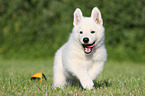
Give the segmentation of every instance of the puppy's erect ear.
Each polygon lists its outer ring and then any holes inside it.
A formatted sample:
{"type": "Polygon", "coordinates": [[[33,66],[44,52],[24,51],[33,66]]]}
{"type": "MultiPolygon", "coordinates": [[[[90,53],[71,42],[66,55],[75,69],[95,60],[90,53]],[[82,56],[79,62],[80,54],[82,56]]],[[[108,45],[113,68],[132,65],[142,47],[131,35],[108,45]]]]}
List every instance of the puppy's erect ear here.
{"type": "Polygon", "coordinates": [[[82,18],[82,13],[80,9],[78,8],[77,8],[74,13],[74,20],[73,25],[75,26],[79,24],[82,18]]]}
{"type": "Polygon", "coordinates": [[[101,13],[97,7],[94,7],[91,14],[91,18],[98,24],[102,25],[103,23],[102,16],[101,18],[101,13]]]}

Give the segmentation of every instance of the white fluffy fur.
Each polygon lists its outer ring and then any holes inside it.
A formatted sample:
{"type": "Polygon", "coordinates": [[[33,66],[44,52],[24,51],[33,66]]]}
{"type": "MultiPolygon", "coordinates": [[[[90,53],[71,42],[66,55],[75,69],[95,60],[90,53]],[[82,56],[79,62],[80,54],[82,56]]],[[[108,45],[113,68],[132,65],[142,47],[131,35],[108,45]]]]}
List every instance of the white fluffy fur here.
{"type": "Polygon", "coordinates": [[[54,87],[61,87],[61,88],[67,84],[67,81],[68,79],[73,80],[73,78],[77,78],[80,82],[83,88],[88,90],[92,89],[94,84],[93,81],[94,80],[95,80],[103,69],[104,64],[107,58],[107,55],[106,50],[104,44],[104,32],[103,21],[101,17],[101,14],[98,8],[96,7],[92,9],[91,17],[83,17],[81,10],[78,8],[75,10],[74,15],[74,21],[73,23],[74,27],[71,34],[70,35],[68,42],[67,42],[57,51],[55,55],[53,71],[54,75],[53,80],[54,87]],[[94,46],[93,51],[89,55],[84,52],[84,48],[82,46],[83,41],[81,40],[85,37],[87,37],[91,40],[89,40],[89,44],[94,43],[92,42],[96,41],[96,45],[94,46]],[[92,31],[94,31],[97,33],[93,34],[89,33],[92,31]],[[80,31],[83,31],[83,34],[80,34],[80,31]]]}

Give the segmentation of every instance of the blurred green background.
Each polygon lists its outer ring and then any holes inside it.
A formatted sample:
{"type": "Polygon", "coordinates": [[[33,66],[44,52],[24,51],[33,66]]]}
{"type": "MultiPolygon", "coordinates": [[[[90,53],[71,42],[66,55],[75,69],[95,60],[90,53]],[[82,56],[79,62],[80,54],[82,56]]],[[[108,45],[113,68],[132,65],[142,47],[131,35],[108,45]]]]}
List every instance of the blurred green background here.
{"type": "Polygon", "coordinates": [[[96,6],[100,9],[103,18],[105,30],[105,42],[108,53],[108,59],[111,60],[123,61],[126,60],[138,62],[145,62],[145,0],[0,0],[0,58],[3,59],[44,59],[53,58],[56,50],[66,42],[73,27],[73,13],[76,8],[80,8],[85,16],[90,16],[92,8],[96,6]]]}

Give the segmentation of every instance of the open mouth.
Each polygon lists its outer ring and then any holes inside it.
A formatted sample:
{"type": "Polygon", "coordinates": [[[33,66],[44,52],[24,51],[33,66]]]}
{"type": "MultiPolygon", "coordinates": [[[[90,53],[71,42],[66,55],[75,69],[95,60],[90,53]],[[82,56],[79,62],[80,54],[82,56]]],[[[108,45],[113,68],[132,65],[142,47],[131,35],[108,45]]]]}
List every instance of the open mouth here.
{"type": "Polygon", "coordinates": [[[94,46],[95,46],[95,42],[91,43],[93,44],[82,44],[83,48],[84,48],[84,52],[87,54],[90,54],[91,53],[94,46]]]}

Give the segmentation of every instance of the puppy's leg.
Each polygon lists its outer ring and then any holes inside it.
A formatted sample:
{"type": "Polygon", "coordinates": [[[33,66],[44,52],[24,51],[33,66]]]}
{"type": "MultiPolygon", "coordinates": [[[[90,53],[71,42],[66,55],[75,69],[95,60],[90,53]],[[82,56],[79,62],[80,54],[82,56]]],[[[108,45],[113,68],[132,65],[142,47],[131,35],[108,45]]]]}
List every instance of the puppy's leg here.
{"type": "Polygon", "coordinates": [[[91,78],[86,70],[82,70],[82,72],[78,73],[77,74],[78,77],[80,81],[82,86],[84,87],[82,88],[89,90],[93,89],[94,84],[92,80],[91,79],[91,78]]]}
{"type": "Polygon", "coordinates": [[[62,62],[62,58],[61,53],[62,52],[58,51],[55,56],[54,64],[53,71],[53,81],[54,87],[58,87],[62,88],[66,83],[66,77],[64,73],[62,62]]]}
{"type": "Polygon", "coordinates": [[[95,80],[101,72],[103,70],[104,62],[96,62],[98,63],[94,63],[92,67],[88,70],[88,72],[91,78],[91,80],[95,80]]]}
{"type": "Polygon", "coordinates": [[[71,68],[68,70],[81,81],[80,82],[83,88],[88,90],[92,89],[94,84],[92,80],[91,79],[91,78],[88,73],[87,70],[88,69],[86,69],[77,63],[72,62],[74,63],[72,64],[68,64],[70,65],[74,65],[69,67],[71,68]]]}

